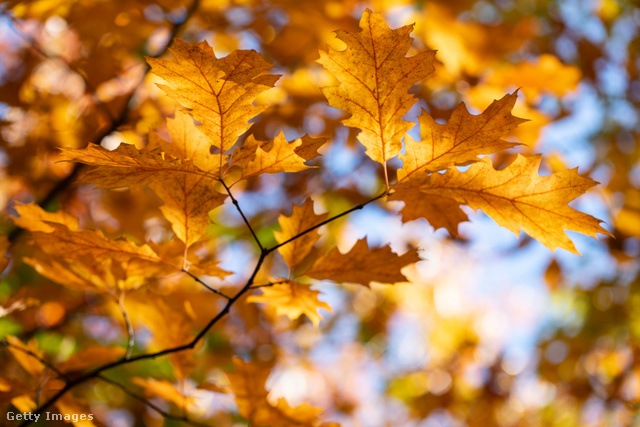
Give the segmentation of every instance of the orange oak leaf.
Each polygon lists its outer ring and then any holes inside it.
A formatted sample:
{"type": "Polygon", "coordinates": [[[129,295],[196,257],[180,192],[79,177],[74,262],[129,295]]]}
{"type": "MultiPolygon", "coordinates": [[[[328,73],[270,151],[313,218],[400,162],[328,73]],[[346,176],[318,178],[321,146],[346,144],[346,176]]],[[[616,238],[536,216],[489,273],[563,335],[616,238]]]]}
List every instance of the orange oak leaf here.
{"type": "Polygon", "coordinates": [[[417,172],[425,174],[445,169],[454,165],[460,165],[476,160],[478,155],[489,154],[516,146],[521,144],[501,140],[500,138],[514,129],[519,124],[528,120],[514,117],[511,113],[517,98],[517,91],[493,102],[481,115],[470,115],[463,102],[454,110],[450,119],[446,124],[438,124],[425,110],[419,117],[421,133],[421,141],[417,142],[407,134],[405,139],[406,153],[399,156],[403,163],[403,168],[398,171],[398,181],[400,182],[410,177],[417,172]]]}
{"type": "Polygon", "coordinates": [[[280,75],[262,74],[274,67],[263,59],[262,55],[252,50],[236,50],[224,58],[218,59],[206,41],[193,45],[177,39],[170,50],[177,62],[147,57],[147,61],[151,66],[154,73],[166,81],[169,85],[158,85],[165,93],[189,111],[203,125],[198,127],[207,137],[210,144],[218,148],[222,155],[236,143],[239,136],[248,130],[250,126],[247,121],[264,111],[269,105],[256,106],[252,104],[257,95],[273,87],[280,75]]]}
{"type": "Polygon", "coordinates": [[[413,249],[401,256],[392,252],[388,246],[380,248],[369,249],[366,239],[358,241],[348,253],[342,255],[336,247],[324,257],[319,258],[304,275],[320,280],[330,280],[340,282],[358,283],[366,287],[373,281],[388,284],[406,281],[406,277],[399,271],[406,265],[417,262],[421,259],[413,249]]]}
{"type": "Polygon", "coordinates": [[[413,40],[409,35],[413,29],[413,24],[392,31],[386,24],[381,14],[374,13],[368,9],[363,13],[360,23],[361,32],[353,33],[343,30],[336,30],[337,37],[346,43],[347,47],[345,51],[338,51],[328,48],[328,52],[320,51],[319,62],[339,80],[340,85],[321,88],[330,106],[348,111],[352,116],[342,122],[347,125],[361,130],[358,139],[366,148],[367,155],[374,160],[383,164],[398,154],[402,147],[402,137],[415,124],[401,119],[418,99],[407,93],[411,86],[435,70],[433,64],[435,51],[423,52],[411,57],[405,57],[413,40]]]}
{"type": "Polygon", "coordinates": [[[242,171],[240,179],[244,179],[264,173],[271,174],[286,172],[296,172],[311,168],[303,163],[318,155],[317,148],[326,142],[327,138],[311,138],[306,136],[290,143],[286,141],[284,135],[281,131],[273,141],[258,141],[251,135],[247,138],[242,147],[235,151],[232,158],[232,165],[240,167],[242,171]]]}
{"type": "Polygon", "coordinates": [[[45,252],[56,257],[73,261],[82,256],[85,262],[100,263],[109,261],[123,263],[128,274],[145,277],[155,274],[160,275],[165,274],[180,268],[163,260],[147,244],[137,245],[127,238],[111,239],[106,238],[103,233],[97,230],[83,230],[73,231],[61,224],[49,223],[54,231],[48,233],[42,232],[32,232],[30,240],[45,252]]]}
{"type": "Polygon", "coordinates": [[[51,226],[47,225],[47,221],[65,225],[69,229],[74,231],[78,229],[78,219],[72,215],[62,211],[54,212],[47,212],[39,206],[33,203],[28,204],[17,204],[13,207],[20,216],[12,218],[16,225],[26,230],[35,231],[50,232],[54,230],[51,226]]]}
{"type": "MultiPolygon", "coordinates": [[[[308,229],[325,220],[328,216],[326,213],[318,215],[315,214],[313,200],[309,199],[301,206],[293,205],[292,213],[289,217],[281,215],[278,221],[280,226],[281,231],[274,231],[276,241],[281,244],[293,238],[303,231],[308,229]]],[[[279,252],[283,257],[288,266],[292,269],[306,257],[320,237],[317,230],[313,230],[286,244],[278,248],[279,252]]]]}
{"type": "Polygon", "coordinates": [[[398,200],[403,201],[405,205],[401,212],[404,221],[410,221],[422,218],[426,219],[434,229],[446,228],[451,236],[458,238],[458,224],[468,220],[467,216],[460,208],[460,204],[454,200],[434,194],[427,197],[415,197],[419,192],[418,188],[413,188],[407,185],[399,185],[395,187],[395,192],[389,196],[389,200],[398,200]]]}
{"type": "Polygon", "coordinates": [[[275,311],[276,315],[286,315],[289,319],[294,320],[304,314],[310,319],[313,324],[317,327],[322,317],[317,310],[324,309],[331,312],[332,308],[326,303],[318,299],[319,291],[311,290],[309,286],[290,281],[286,283],[277,284],[270,287],[266,287],[262,288],[263,293],[258,296],[251,296],[247,298],[247,302],[254,303],[265,303],[271,306],[275,311]]]}
{"type": "Polygon", "coordinates": [[[304,404],[291,408],[284,398],[280,398],[275,405],[267,400],[268,393],[265,389],[265,384],[270,372],[268,368],[262,368],[252,362],[244,362],[239,357],[233,358],[234,371],[227,374],[232,391],[235,395],[240,415],[257,427],[267,426],[290,427],[321,427],[330,425],[340,427],[336,424],[323,423],[318,417],[323,410],[308,404],[304,404]]]}
{"type": "Polygon", "coordinates": [[[563,230],[571,230],[595,237],[597,233],[612,235],[598,224],[602,221],[567,206],[569,202],[597,184],[594,180],[577,175],[577,169],[567,170],[547,176],[541,176],[537,173],[542,156],[526,157],[519,154],[515,161],[504,170],[496,171],[487,157],[471,165],[468,171],[461,172],[454,168],[443,174],[432,174],[415,193],[415,197],[429,197],[433,195],[446,197],[476,209],[481,209],[500,225],[517,234],[522,230],[552,250],[562,248],[574,253],[579,253],[563,230]]]}
{"type": "Polygon", "coordinates": [[[35,340],[31,339],[27,345],[26,345],[18,338],[14,336],[8,336],[4,339],[11,345],[8,348],[11,353],[15,358],[22,368],[32,376],[35,377],[39,377],[45,369],[45,365],[41,361],[43,357],[42,352],[37,348],[37,344],[35,340]],[[33,353],[35,357],[29,354],[29,353],[33,353]]]}
{"type": "Polygon", "coordinates": [[[222,204],[227,195],[215,191],[214,186],[218,181],[219,167],[206,162],[206,157],[200,145],[195,145],[185,148],[187,143],[184,139],[190,137],[187,120],[183,117],[171,123],[169,128],[172,138],[177,141],[176,150],[197,159],[210,170],[202,170],[186,160],[166,158],[159,149],[148,151],[141,151],[130,145],[122,144],[112,152],[99,146],[89,146],[83,150],[63,148],[63,159],[84,163],[94,167],[83,176],[84,182],[95,183],[101,188],[117,188],[126,187],[135,188],[145,185],[149,186],[165,204],[160,209],[171,224],[176,235],[188,247],[204,235],[209,222],[208,212],[222,204]]]}

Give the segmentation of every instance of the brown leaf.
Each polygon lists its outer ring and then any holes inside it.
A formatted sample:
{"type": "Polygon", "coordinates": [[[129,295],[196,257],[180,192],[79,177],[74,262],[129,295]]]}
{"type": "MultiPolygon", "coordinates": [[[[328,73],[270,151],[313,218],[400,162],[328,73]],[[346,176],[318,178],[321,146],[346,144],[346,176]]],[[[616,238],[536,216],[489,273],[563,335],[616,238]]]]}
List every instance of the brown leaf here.
{"type": "Polygon", "coordinates": [[[369,286],[370,282],[378,282],[388,284],[407,281],[405,277],[400,271],[405,265],[417,262],[421,259],[413,249],[401,256],[392,252],[388,246],[380,248],[369,249],[366,239],[358,241],[348,253],[342,255],[336,247],[327,255],[318,259],[304,275],[320,280],[331,280],[339,282],[347,282],[358,283],[364,286],[369,286]]]}

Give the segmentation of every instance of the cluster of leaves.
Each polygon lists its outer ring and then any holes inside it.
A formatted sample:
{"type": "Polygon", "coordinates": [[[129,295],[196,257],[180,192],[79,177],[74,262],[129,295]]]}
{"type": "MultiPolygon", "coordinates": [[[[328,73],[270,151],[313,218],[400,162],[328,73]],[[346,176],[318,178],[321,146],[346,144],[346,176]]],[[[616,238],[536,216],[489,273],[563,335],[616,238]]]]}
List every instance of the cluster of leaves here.
{"type": "MultiPolygon", "coordinates": [[[[0,240],[2,252],[11,249],[11,271],[4,276],[37,274],[61,286],[50,286],[48,302],[36,301],[28,290],[11,294],[3,309],[22,323],[24,340],[9,336],[4,344],[11,354],[2,375],[2,404],[26,412],[43,412],[55,408],[63,414],[100,412],[105,421],[111,392],[135,398],[139,415],[145,405],[167,418],[229,425],[235,411],[252,425],[330,425],[318,407],[268,397],[266,381],[278,359],[283,314],[296,326],[304,325],[304,314],[317,329],[322,318],[318,309],[333,310],[319,295],[323,286],[309,287],[319,280],[360,284],[405,282],[409,276],[406,267],[420,260],[414,248],[399,256],[387,246],[372,248],[365,238],[345,245],[339,226],[347,215],[370,204],[407,222],[422,218],[457,238],[459,224],[469,219],[461,206],[479,209],[516,234],[521,230],[551,249],[561,248],[577,253],[565,229],[589,235],[607,234],[597,219],[568,207],[569,202],[596,184],[570,169],[539,176],[540,156],[519,155],[506,166],[505,157],[482,157],[520,145],[501,138],[517,133],[524,120],[512,115],[517,91],[492,103],[479,115],[471,115],[463,103],[453,110],[446,124],[441,124],[442,113],[431,104],[419,115],[420,139],[406,134],[415,124],[402,119],[427,96],[428,80],[418,88],[414,86],[434,71],[435,52],[427,50],[410,57],[412,25],[390,30],[380,14],[364,11],[357,31],[338,30],[338,39],[317,60],[331,74],[322,85],[307,84],[296,92],[295,78],[285,74],[283,85],[273,89],[279,77],[268,71],[274,67],[255,51],[224,49],[230,53],[219,60],[207,42],[193,44],[174,39],[171,60],[147,57],[153,73],[163,80],[159,88],[178,105],[178,111],[157,93],[136,106],[127,85],[107,80],[113,69],[81,71],[86,89],[99,88],[77,97],[88,103],[71,141],[36,127],[28,128],[26,118],[15,122],[4,147],[12,160],[10,168],[28,168],[26,187],[44,207],[76,178],[108,191],[66,199],[65,209],[48,212],[33,204],[15,204],[12,222],[19,230],[0,240]],[[341,122],[365,148],[374,183],[366,189],[341,189],[330,180],[331,164],[319,155],[334,149],[341,122]],[[41,340],[26,338],[39,329],[64,326],[64,336],[84,335],[70,313],[106,318],[113,329],[121,329],[116,340],[84,339],[69,353],[47,351],[41,340]],[[326,137],[303,137],[289,141],[283,132],[270,139],[283,124],[297,128],[313,105],[326,99],[330,106],[348,113],[348,117],[325,115],[326,137]],[[47,167],[35,173],[23,152],[32,148],[15,135],[21,128],[49,156],[47,167]],[[219,399],[234,397],[237,409],[202,410],[196,397],[210,391],[219,399]],[[237,242],[250,242],[234,250],[250,254],[234,268],[222,269],[219,256],[237,242]],[[124,143],[112,150],[85,141],[101,142],[116,129],[124,143]],[[277,181],[286,196],[258,202],[256,195],[272,192],[277,181]],[[286,102],[277,102],[277,90],[286,86],[293,96],[286,102]],[[249,357],[251,364],[233,358],[239,354],[249,357]],[[66,177],[52,187],[52,177],[66,177]],[[399,215],[394,201],[404,202],[399,215]],[[136,125],[120,128],[125,120],[136,125]],[[97,386],[94,397],[87,385],[97,386]],[[104,400],[96,411],[95,400],[104,400]]],[[[457,355],[426,379],[417,375],[398,380],[389,392],[410,403],[421,418],[447,405],[451,395],[437,393],[438,377],[456,377],[455,368],[476,345],[460,339],[457,355]],[[424,380],[432,386],[432,393],[408,397],[398,385],[424,380]]],[[[267,51],[281,65],[290,66],[311,60],[293,53],[292,40],[315,51],[318,40],[301,38],[305,25],[290,25],[272,40],[267,51]]],[[[142,15],[113,8],[114,22],[142,20],[142,15]]],[[[126,23],[137,29],[132,46],[151,36],[152,28],[126,23]]],[[[18,16],[41,13],[21,4],[12,7],[18,16]]],[[[34,117],[50,113],[43,107],[27,110],[34,117]]],[[[429,12],[433,17],[447,9],[437,3],[429,12]]],[[[254,23],[254,30],[266,38],[270,30],[254,23]]],[[[65,13],[52,4],[49,16],[65,13]]],[[[467,410],[470,419],[487,409],[467,410]]],[[[126,64],[123,52],[108,52],[126,64]]],[[[195,1],[186,12],[191,15],[200,6],[195,1]]],[[[512,74],[527,74],[526,64],[512,74]]],[[[375,315],[380,325],[389,313],[375,315]]],[[[446,62],[448,74],[455,74],[455,67],[446,62]]],[[[435,45],[444,53],[455,48],[435,45]]],[[[176,23],[167,40],[181,28],[176,23]]],[[[496,391],[487,383],[487,396],[496,391]]]]}

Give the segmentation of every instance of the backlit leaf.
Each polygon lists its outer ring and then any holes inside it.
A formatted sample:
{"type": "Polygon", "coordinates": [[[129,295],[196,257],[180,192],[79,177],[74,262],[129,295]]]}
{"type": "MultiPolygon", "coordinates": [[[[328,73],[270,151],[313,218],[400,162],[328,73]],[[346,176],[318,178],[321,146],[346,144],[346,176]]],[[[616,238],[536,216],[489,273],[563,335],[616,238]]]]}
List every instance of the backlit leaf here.
{"type": "Polygon", "coordinates": [[[522,230],[552,250],[562,248],[574,253],[579,253],[563,230],[571,230],[595,237],[597,233],[611,235],[608,231],[600,226],[600,220],[571,208],[568,203],[596,184],[593,180],[579,176],[576,169],[568,170],[542,177],[537,173],[541,160],[541,156],[527,157],[519,155],[513,163],[501,172],[493,169],[490,159],[486,159],[474,164],[464,173],[452,168],[444,174],[433,174],[418,191],[415,197],[427,197],[434,195],[449,198],[476,209],[481,209],[500,225],[517,234],[522,230]]]}
{"type": "Polygon", "coordinates": [[[252,104],[256,96],[272,87],[280,76],[263,74],[274,66],[265,61],[260,54],[252,50],[238,50],[219,60],[206,41],[193,45],[177,39],[170,50],[175,58],[175,62],[162,59],[146,58],[155,74],[167,81],[168,85],[159,85],[168,95],[185,108],[203,125],[197,128],[206,135],[210,144],[218,148],[222,154],[229,150],[236,142],[239,136],[249,129],[248,120],[256,116],[266,109],[268,105],[257,106],[252,104]]]}
{"type": "Polygon", "coordinates": [[[358,283],[364,286],[369,286],[370,282],[378,282],[388,284],[406,281],[406,277],[399,271],[406,265],[417,262],[421,259],[413,249],[401,256],[392,252],[389,247],[369,249],[366,239],[358,241],[348,253],[342,255],[336,247],[325,256],[319,258],[305,275],[320,280],[330,280],[340,282],[358,283]]]}
{"type": "Polygon", "coordinates": [[[411,57],[405,57],[413,40],[409,35],[413,29],[413,24],[392,31],[386,24],[381,14],[375,13],[367,9],[363,14],[360,22],[361,32],[353,33],[343,30],[336,30],[337,37],[348,45],[345,51],[339,51],[329,48],[328,52],[320,51],[319,62],[340,81],[340,85],[321,88],[323,93],[329,101],[329,105],[351,113],[351,117],[343,121],[345,125],[361,129],[358,139],[366,147],[368,156],[379,163],[384,163],[397,155],[402,147],[402,139],[405,133],[414,126],[414,123],[403,121],[403,117],[418,99],[408,93],[412,85],[433,72],[434,51],[423,52],[411,57]]]}
{"type": "Polygon", "coordinates": [[[517,125],[526,121],[510,114],[517,98],[517,92],[495,101],[481,115],[470,115],[463,102],[456,108],[447,124],[438,124],[425,110],[419,117],[421,133],[421,141],[417,142],[409,136],[405,137],[406,153],[399,156],[403,163],[403,168],[398,171],[398,181],[403,181],[417,172],[424,174],[441,170],[457,164],[464,164],[477,159],[478,155],[489,154],[519,145],[499,139],[514,129],[517,125]]]}
{"type": "Polygon", "coordinates": [[[277,315],[286,315],[289,319],[294,320],[304,314],[310,319],[316,328],[323,317],[318,313],[318,309],[324,309],[331,312],[332,308],[326,303],[318,299],[319,291],[311,290],[308,285],[304,285],[294,282],[284,283],[262,288],[262,295],[248,297],[246,302],[261,303],[265,303],[274,309],[277,315]]]}
{"type": "MultiPolygon", "coordinates": [[[[316,215],[314,211],[314,205],[313,200],[309,199],[301,206],[294,205],[291,216],[287,216],[281,215],[278,221],[280,226],[281,231],[274,231],[276,241],[280,244],[296,236],[300,233],[318,224],[326,219],[328,215],[324,214],[316,215]]],[[[289,267],[293,268],[307,256],[320,237],[317,230],[313,230],[277,249],[289,267]]]]}

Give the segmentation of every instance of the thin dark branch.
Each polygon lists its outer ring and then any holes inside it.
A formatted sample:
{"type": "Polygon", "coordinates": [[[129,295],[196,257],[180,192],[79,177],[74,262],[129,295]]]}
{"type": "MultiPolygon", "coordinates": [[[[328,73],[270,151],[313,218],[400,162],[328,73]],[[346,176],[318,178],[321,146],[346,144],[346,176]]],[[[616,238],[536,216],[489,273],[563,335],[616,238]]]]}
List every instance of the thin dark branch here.
{"type": "Polygon", "coordinates": [[[125,323],[128,335],[128,340],[126,352],[124,358],[129,359],[132,351],[135,344],[135,340],[134,331],[130,318],[125,308],[124,304],[124,300],[125,292],[120,290],[120,294],[118,300],[118,305],[123,317],[124,323],[125,323]]]}
{"type": "MultiPolygon", "coordinates": [[[[64,395],[69,391],[79,385],[89,380],[96,378],[103,372],[113,368],[141,360],[152,359],[170,354],[193,349],[203,338],[210,329],[229,312],[234,303],[251,288],[256,276],[262,265],[267,254],[263,251],[260,255],[252,274],[244,286],[236,295],[229,299],[221,311],[214,317],[210,321],[191,341],[185,344],[156,352],[134,356],[127,359],[121,359],[99,367],[73,380],[67,382],[67,384],[53,396],[47,400],[44,404],[31,413],[35,414],[41,414],[53,405],[64,395]]],[[[26,421],[19,425],[24,427],[30,424],[30,421],[26,421]]]]}
{"type": "MultiPolygon", "coordinates": [[[[100,377],[102,373],[108,370],[134,362],[141,360],[153,359],[175,353],[187,350],[192,350],[204,337],[211,328],[226,315],[228,314],[232,306],[248,291],[257,288],[253,286],[255,278],[263,264],[266,257],[278,248],[328,223],[357,210],[361,209],[368,204],[385,196],[388,192],[385,192],[372,199],[356,206],[340,214],[330,218],[302,232],[290,239],[280,244],[269,249],[262,249],[261,253],[252,273],[243,288],[234,296],[228,299],[222,310],[215,316],[210,321],[190,342],[181,345],[156,352],[144,354],[118,360],[99,367],[73,380],[68,381],[64,387],[42,405],[32,412],[34,415],[41,414],[53,405],[64,395],[72,389],[81,384],[92,379],[100,377]]],[[[19,427],[24,427],[30,424],[32,421],[24,421],[19,427]]]]}
{"type": "Polygon", "coordinates": [[[289,282],[289,280],[288,279],[284,279],[282,280],[276,281],[258,285],[254,285],[249,289],[256,289],[266,287],[271,287],[275,285],[281,284],[289,282]]]}
{"type": "Polygon", "coordinates": [[[197,282],[210,291],[228,300],[232,298],[227,295],[216,289],[211,287],[199,278],[184,268],[182,271],[188,275],[192,278],[197,282]]]}
{"type": "Polygon", "coordinates": [[[118,388],[133,399],[137,400],[151,408],[157,412],[166,419],[170,419],[178,421],[181,421],[194,426],[201,426],[205,427],[207,425],[194,421],[190,420],[185,416],[179,416],[173,415],[163,410],[153,403],[147,399],[140,395],[130,390],[125,386],[102,375],[98,375],[97,378],[114,386],[118,388]]]}
{"type": "Polygon", "coordinates": [[[362,209],[367,205],[389,194],[385,191],[385,192],[366,202],[360,204],[350,209],[332,217],[320,223],[301,232],[287,240],[273,247],[266,249],[266,253],[268,254],[289,243],[318,228],[331,222],[341,217],[345,216],[354,211],[362,209]]]}
{"type": "Polygon", "coordinates": [[[254,239],[260,250],[260,251],[264,251],[265,249],[262,245],[257,236],[254,230],[250,224],[248,220],[241,209],[238,202],[232,194],[230,189],[221,177],[219,180],[224,187],[236,208],[252,235],[254,239]]]}

